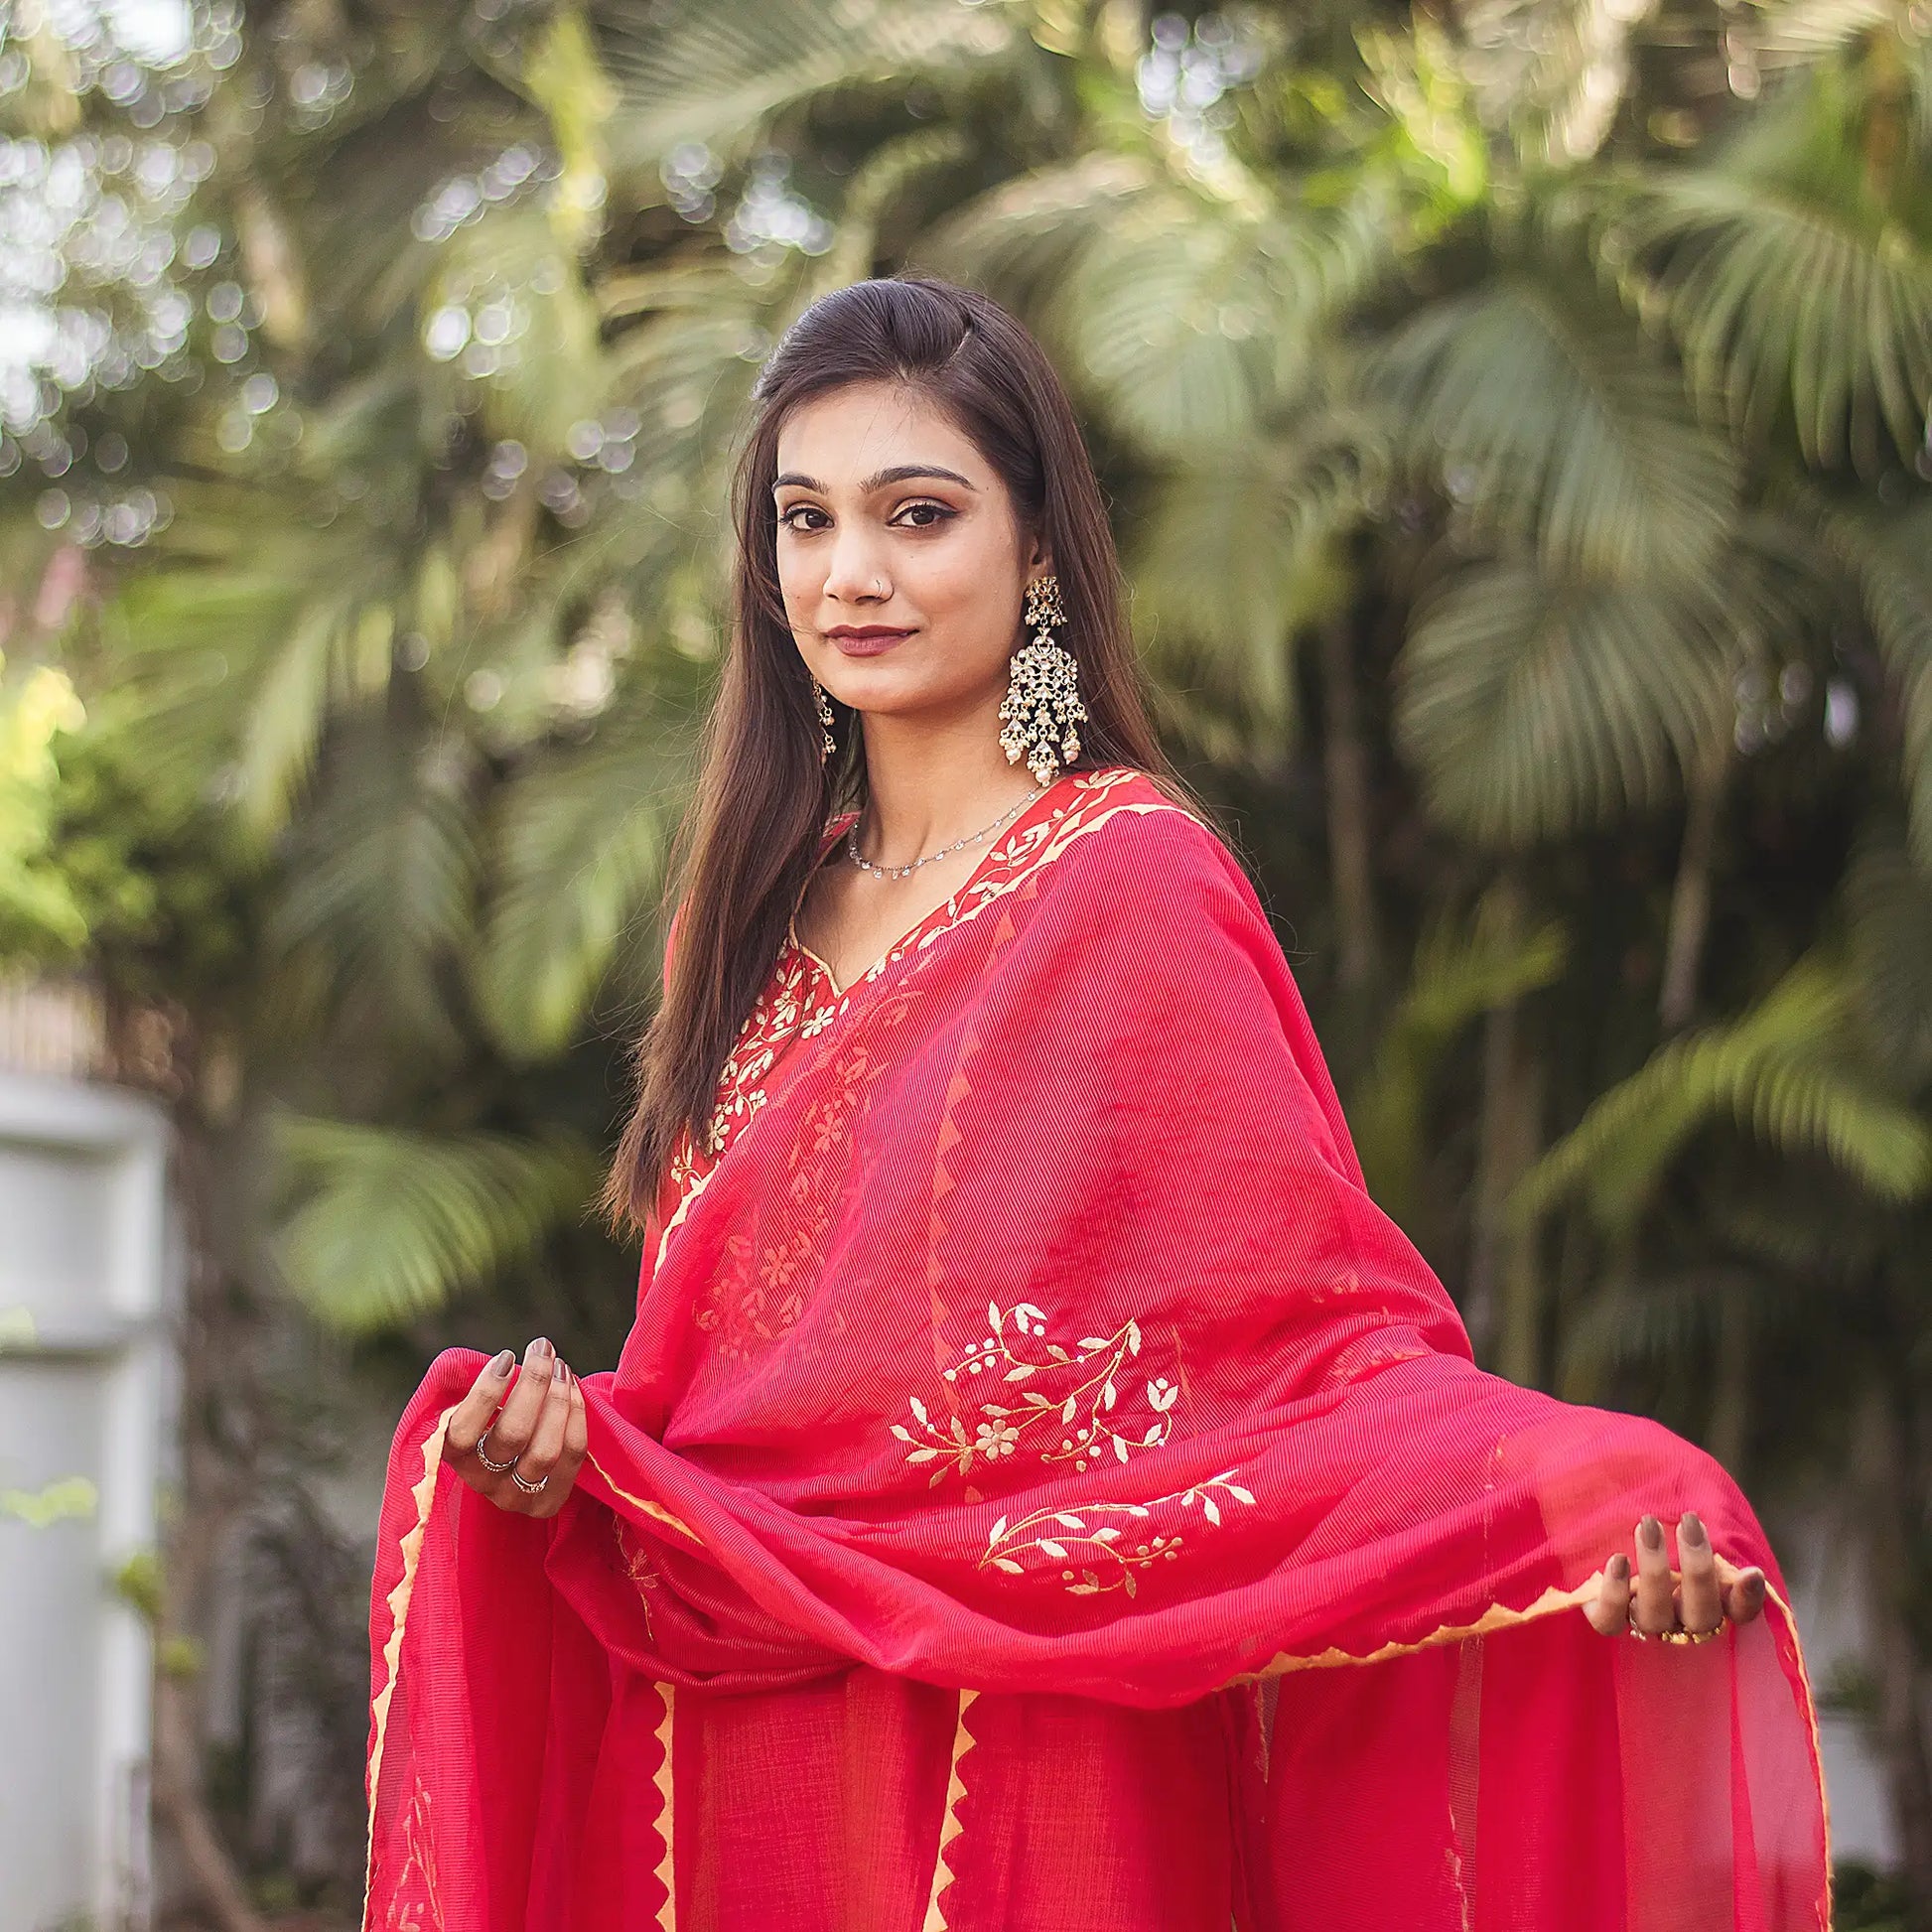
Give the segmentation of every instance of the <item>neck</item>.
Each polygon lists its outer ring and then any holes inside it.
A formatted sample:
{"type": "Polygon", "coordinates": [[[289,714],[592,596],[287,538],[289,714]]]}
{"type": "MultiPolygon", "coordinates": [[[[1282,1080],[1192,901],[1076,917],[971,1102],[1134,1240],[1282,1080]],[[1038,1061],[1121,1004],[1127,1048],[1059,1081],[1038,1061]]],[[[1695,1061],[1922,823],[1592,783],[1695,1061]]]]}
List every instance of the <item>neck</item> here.
{"type": "Polygon", "coordinates": [[[1027,796],[1035,783],[1025,763],[1010,764],[998,744],[997,702],[953,723],[867,713],[863,720],[869,805],[859,827],[861,848],[882,863],[903,863],[976,831],[1027,796]]]}

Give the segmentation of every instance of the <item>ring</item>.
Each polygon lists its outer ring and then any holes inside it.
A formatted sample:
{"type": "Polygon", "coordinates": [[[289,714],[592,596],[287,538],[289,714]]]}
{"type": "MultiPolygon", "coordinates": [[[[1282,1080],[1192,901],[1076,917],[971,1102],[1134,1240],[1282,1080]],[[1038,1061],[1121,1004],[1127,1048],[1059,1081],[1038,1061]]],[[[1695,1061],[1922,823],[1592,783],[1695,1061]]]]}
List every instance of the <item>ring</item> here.
{"type": "Polygon", "coordinates": [[[526,1480],[512,1464],[509,1471],[513,1484],[524,1493],[533,1494],[539,1493],[547,1484],[549,1478],[548,1474],[535,1483],[526,1480]]]}
{"type": "Polygon", "coordinates": [[[1707,1630],[1693,1631],[1678,1627],[1658,1632],[1645,1632],[1633,1622],[1626,1625],[1627,1633],[1638,1641],[1657,1641],[1673,1645],[1696,1645],[1706,1643],[1720,1636],[1726,1626],[1722,1619],[1719,1624],[1707,1630]]]}
{"type": "Polygon", "coordinates": [[[493,1421],[489,1428],[485,1429],[475,1448],[475,1452],[482,1466],[490,1473],[499,1474],[514,1471],[515,1456],[500,1462],[492,1460],[485,1452],[484,1446],[493,1427],[493,1421]]]}

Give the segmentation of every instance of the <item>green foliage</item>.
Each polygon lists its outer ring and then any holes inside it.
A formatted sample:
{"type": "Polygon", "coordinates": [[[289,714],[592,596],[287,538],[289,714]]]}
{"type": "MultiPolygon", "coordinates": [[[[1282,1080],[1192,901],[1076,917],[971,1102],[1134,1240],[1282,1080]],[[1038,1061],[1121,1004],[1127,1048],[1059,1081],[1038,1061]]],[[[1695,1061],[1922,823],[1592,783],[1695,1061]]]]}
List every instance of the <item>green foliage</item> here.
{"type": "Polygon", "coordinates": [[[1545,1211],[1566,1192],[1579,1191],[1605,1226],[1628,1222],[1645,1207],[1666,1168],[1700,1126],[1725,1120],[1788,1156],[1823,1155],[1880,1201],[1914,1200],[1932,1186],[1932,1127],[1922,1111],[1891,1091],[1877,1069],[1864,1065],[1849,1027],[1854,992],[1843,969],[1813,957],[1797,964],[1756,1006],[1735,1021],[1663,1045],[1639,1072],[1597,1097],[1572,1132],[1547,1152],[1519,1184],[1510,1207],[1525,1219],[1545,1211]]]}
{"type": "Polygon", "coordinates": [[[578,1215],[597,1184],[592,1151],[556,1132],[526,1141],[493,1134],[434,1135],[287,1115],[276,1124],[277,1149],[295,1204],[286,1216],[279,1248],[284,1274],[292,1290],[324,1322],[355,1333],[395,1325],[437,1311],[453,1296],[529,1257],[544,1234],[560,1217],[578,1215]]]}

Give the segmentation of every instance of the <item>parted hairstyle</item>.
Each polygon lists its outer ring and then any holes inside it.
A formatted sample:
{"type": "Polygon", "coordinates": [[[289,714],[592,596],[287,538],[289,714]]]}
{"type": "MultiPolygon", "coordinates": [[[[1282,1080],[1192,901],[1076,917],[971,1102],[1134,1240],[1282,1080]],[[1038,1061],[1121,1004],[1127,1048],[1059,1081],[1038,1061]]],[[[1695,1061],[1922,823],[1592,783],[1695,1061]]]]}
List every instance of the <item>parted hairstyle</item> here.
{"type": "Polygon", "coordinates": [[[1041,535],[1050,549],[1065,617],[1054,637],[1076,657],[1086,712],[1076,769],[1122,764],[1140,768],[1182,801],[1189,795],[1155,738],[1125,619],[1119,562],[1093,467],[1064,388],[1038,343],[1016,318],[984,294],[925,275],[863,279],[817,299],[787,329],[754,385],[752,417],[731,489],[736,536],[731,632],[718,695],[705,723],[695,794],[674,839],[661,913],[679,907],[670,968],[659,1005],[633,1047],[635,1097],[599,1202],[614,1226],[640,1226],[683,1128],[702,1137],[725,1061],[769,973],[806,885],[827,819],[867,798],[863,744],[848,707],[833,701],[840,754],[822,763],[810,676],[785,616],[777,567],[774,486],[779,431],[793,407],[851,383],[887,379],[914,387],[950,417],[1006,483],[1024,536],[1041,535]]]}

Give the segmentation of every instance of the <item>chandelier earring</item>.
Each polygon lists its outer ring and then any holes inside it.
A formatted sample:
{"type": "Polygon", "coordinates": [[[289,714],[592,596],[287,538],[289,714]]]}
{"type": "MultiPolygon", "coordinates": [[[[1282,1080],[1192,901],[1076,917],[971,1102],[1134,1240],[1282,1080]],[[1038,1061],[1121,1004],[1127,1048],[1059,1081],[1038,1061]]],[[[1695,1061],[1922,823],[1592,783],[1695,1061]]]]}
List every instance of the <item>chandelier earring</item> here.
{"type": "Polygon", "coordinates": [[[831,729],[834,721],[828,693],[817,679],[812,678],[812,686],[816,716],[821,728],[820,763],[829,759],[837,748],[831,729]]]}
{"type": "Polygon", "coordinates": [[[1064,621],[1055,575],[1030,580],[1026,590],[1026,623],[1036,636],[1011,656],[1009,688],[998,715],[1005,725],[999,739],[1010,764],[1025,758],[1037,784],[1045,784],[1055,776],[1062,761],[1069,763],[1081,753],[1076,726],[1089,718],[1078,694],[1078,666],[1076,658],[1051,636],[1050,626],[1064,621]]]}

